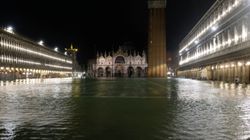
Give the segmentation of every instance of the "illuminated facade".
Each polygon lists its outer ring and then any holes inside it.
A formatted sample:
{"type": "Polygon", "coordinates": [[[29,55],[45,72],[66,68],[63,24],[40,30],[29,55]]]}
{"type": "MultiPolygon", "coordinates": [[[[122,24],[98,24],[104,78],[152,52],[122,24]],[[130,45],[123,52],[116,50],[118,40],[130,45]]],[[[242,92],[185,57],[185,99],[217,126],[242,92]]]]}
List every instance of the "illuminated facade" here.
{"type": "Polygon", "coordinates": [[[101,54],[97,54],[96,64],[94,66],[95,76],[100,77],[144,77],[146,76],[147,68],[148,65],[146,59],[146,55],[144,51],[143,51],[141,55],[137,52],[137,54],[134,50],[133,54],[131,51],[130,53],[120,47],[118,51],[116,52],[101,54]]]}
{"type": "Polygon", "coordinates": [[[72,61],[71,57],[65,55],[55,51],[42,45],[42,42],[36,43],[30,40],[15,34],[12,30],[8,30],[8,29],[0,29],[0,80],[14,79],[23,78],[31,78],[52,77],[56,77],[67,76],[71,75],[72,71],[72,61]]]}
{"type": "Polygon", "coordinates": [[[165,16],[166,0],[148,0],[149,16],[149,24],[148,43],[148,76],[151,77],[165,77],[167,73],[166,56],[166,39],[165,16]]]}
{"type": "Polygon", "coordinates": [[[179,67],[178,76],[192,78],[215,80],[230,82],[234,81],[236,77],[240,77],[240,82],[249,83],[250,79],[250,37],[249,33],[250,29],[250,0],[217,0],[213,5],[206,13],[202,18],[193,28],[190,32],[183,40],[180,44],[179,57],[179,67]]]}

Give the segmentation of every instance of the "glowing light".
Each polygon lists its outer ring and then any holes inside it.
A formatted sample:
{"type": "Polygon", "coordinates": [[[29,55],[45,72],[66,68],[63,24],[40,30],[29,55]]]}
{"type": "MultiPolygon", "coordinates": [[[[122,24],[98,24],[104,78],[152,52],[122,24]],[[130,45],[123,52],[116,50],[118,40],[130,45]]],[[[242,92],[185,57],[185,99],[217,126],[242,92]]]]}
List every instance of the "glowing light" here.
{"type": "Polygon", "coordinates": [[[195,40],[195,44],[198,44],[199,42],[199,40],[195,40]]]}
{"type": "Polygon", "coordinates": [[[247,30],[245,26],[243,25],[242,34],[242,38],[244,41],[247,37],[247,30]]]}
{"type": "Polygon", "coordinates": [[[236,33],[234,40],[236,44],[237,43],[239,39],[239,37],[236,33]]]}
{"type": "MultiPolygon", "coordinates": [[[[39,62],[37,62],[28,60],[18,59],[17,62],[20,63],[28,64],[35,65],[43,65],[39,62]]],[[[57,65],[45,64],[45,66],[47,66],[55,68],[59,68],[68,70],[72,70],[72,67],[59,66],[57,65]]],[[[10,61],[14,59],[11,57],[4,57],[6,56],[2,57],[5,59],[3,60],[7,60],[10,61]]],[[[23,70],[30,71],[31,71],[31,69],[25,69],[23,70]]],[[[8,68],[7,66],[6,70],[10,70],[9,66],[8,68]]],[[[3,68],[5,67],[1,67],[1,70],[5,69],[3,68]]],[[[12,67],[11,69],[13,69],[12,67]]],[[[21,68],[20,70],[22,70],[21,68]]]]}
{"type": "Polygon", "coordinates": [[[250,61],[249,60],[246,64],[248,67],[250,65],[250,61]]]}
{"type": "Polygon", "coordinates": [[[179,64],[182,65],[186,63],[190,62],[194,60],[196,60],[202,57],[202,56],[206,56],[216,51],[215,50],[217,47],[219,50],[223,48],[220,47],[224,46],[223,47],[227,45],[229,45],[230,46],[232,42],[235,42],[235,44],[240,43],[237,41],[241,38],[242,38],[242,40],[244,35],[246,39],[247,35],[247,29],[244,29],[244,25],[243,28],[245,31],[245,33],[243,33],[240,35],[235,35],[235,37],[233,38],[228,38],[228,40],[226,41],[221,42],[221,44],[218,43],[214,45],[211,46],[213,47],[210,47],[203,51],[198,52],[191,56],[190,56],[183,60],[181,60],[179,64]]]}
{"type": "Polygon", "coordinates": [[[244,65],[240,62],[238,62],[238,66],[241,66],[244,65]]]}
{"type": "MultiPolygon", "coordinates": [[[[25,52],[31,54],[38,55],[43,57],[52,59],[57,60],[62,62],[66,62],[67,63],[72,64],[72,61],[70,60],[65,60],[65,58],[59,58],[54,56],[39,52],[31,50],[32,49],[27,49],[23,47],[17,46],[19,45],[15,45],[8,43],[6,43],[2,41],[1,40],[0,45],[7,47],[14,48],[12,49],[18,48],[19,50],[20,51],[25,52]]],[[[3,61],[3,57],[4,57],[2,54],[2,58],[0,57],[3,61]]]]}
{"type": "Polygon", "coordinates": [[[72,67],[68,67],[62,66],[57,65],[45,64],[45,66],[56,68],[60,68],[70,70],[72,70],[72,67]]]}
{"type": "Polygon", "coordinates": [[[64,52],[64,55],[67,55],[67,52],[64,52]]]}
{"type": "Polygon", "coordinates": [[[10,33],[14,34],[14,30],[12,26],[9,26],[4,30],[10,33]]]}
{"type": "Polygon", "coordinates": [[[42,46],[44,45],[44,42],[42,40],[37,43],[42,46]]]}
{"type": "Polygon", "coordinates": [[[54,51],[58,52],[58,47],[56,47],[55,46],[54,51]]]}
{"type": "Polygon", "coordinates": [[[212,26],[211,30],[214,31],[215,31],[219,28],[217,27],[219,26],[216,25],[212,26]]]}
{"type": "Polygon", "coordinates": [[[179,52],[181,52],[187,48],[189,46],[195,41],[207,32],[210,28],[211,27],[215,26],[217,24],[226,16],[241,3],[239,2],[242,2],[242,0],[238,1],[235,1],[232,5],[228,6],[225,10],[224,9],[222,13],[218,15],[216,19],[202,30],[203,31],[198,32],[198,34],[192,38],[191,37],[190,41],[187,41],[189,42],[185,44],[179,52]]]}

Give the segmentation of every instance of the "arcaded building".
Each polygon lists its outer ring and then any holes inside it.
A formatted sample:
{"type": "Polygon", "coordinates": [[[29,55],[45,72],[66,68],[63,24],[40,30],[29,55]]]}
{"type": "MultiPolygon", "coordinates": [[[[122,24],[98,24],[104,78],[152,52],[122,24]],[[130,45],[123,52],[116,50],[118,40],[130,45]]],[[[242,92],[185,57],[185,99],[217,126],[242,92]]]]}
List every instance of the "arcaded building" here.
{"type": "Polygon", "coordinates": [[[144,51],[140,52],[124,50],[122,47],[118,47],[120,48],[116,51],[101,53],[97,53],[96,63],[93,67],[94,73],[96,77],[144,77],[146,76],[148,64],[147,63],[146,54],[144,51]]]}
{"type": "Polygon", "coordinates": [[[32,78],[51,77],[70,76],[72,73],[72,57],[68,56],[63,53],[57,52],[52,49],[47,47],[40,43],[40,44],[24,37],[16,34],[12,30],[4,29],[0,29],[0,80],[16,79],[21,78],[32,78]]]}
{"type": "Polygon", "coordinates": [[[250,81],[250,21],[250,0],[217,0],[193,28],[186,37],[182,40],[180,44],[179,55],[179,67],[178,76],[182,77],[202,79],[215,80],[229,82],[234,82],[236,78],[239,78],[241,83],[249,83],[250,81]]]}

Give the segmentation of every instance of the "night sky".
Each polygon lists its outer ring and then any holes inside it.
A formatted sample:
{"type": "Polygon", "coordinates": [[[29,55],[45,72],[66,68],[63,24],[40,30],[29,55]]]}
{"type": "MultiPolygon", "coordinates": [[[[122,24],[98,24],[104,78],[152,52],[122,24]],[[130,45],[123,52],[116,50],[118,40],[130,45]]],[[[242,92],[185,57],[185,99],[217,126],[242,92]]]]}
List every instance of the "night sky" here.
{"type": "MultiPolygon", "coordinates": [[[[59,0],[35,0],[31,1],[23,0],[6,0],[1,1],[0,16],[0,26],[3,27],[10,25],[15,28],[15,32],[35,41],[44,40],[46,46],[53,48],[57,46],[63,51],[65,47],[69,47],[72,42],[74,46],[79,47],[78,61],[82,64],[86,63],[88,59],[96,57],[96,51],[109,51],[113,49],[117,49],[119,45],[126,43],[132,45],[137,50],[146,49],[147,45],[148,13],[147,4],[147,0],[90,0],[86,1],[74,0],[69,1],[59,0]]],[[[177,52],[179,43],[203,15],[216,0],[168,0],[166,13],[167,23],[167,49],[171,52],[177,52]]]]}

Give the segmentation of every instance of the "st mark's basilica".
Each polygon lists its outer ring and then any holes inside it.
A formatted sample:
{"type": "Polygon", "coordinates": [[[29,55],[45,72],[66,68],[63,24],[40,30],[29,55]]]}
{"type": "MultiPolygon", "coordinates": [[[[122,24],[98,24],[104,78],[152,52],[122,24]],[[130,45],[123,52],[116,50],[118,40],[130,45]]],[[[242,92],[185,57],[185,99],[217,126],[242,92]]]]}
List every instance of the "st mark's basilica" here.
{"type": "Polygon", "coordinates": [[[120,48],[116,51],[101,53],[97,53],[96,63],[93,68],[96,77],[142,77],[146,76],[148,64],[147,63],[146,55],[145,51],[139,52],[133,51],[129,51],[123,48],[124,47],[118,47],[120,48]]]}

